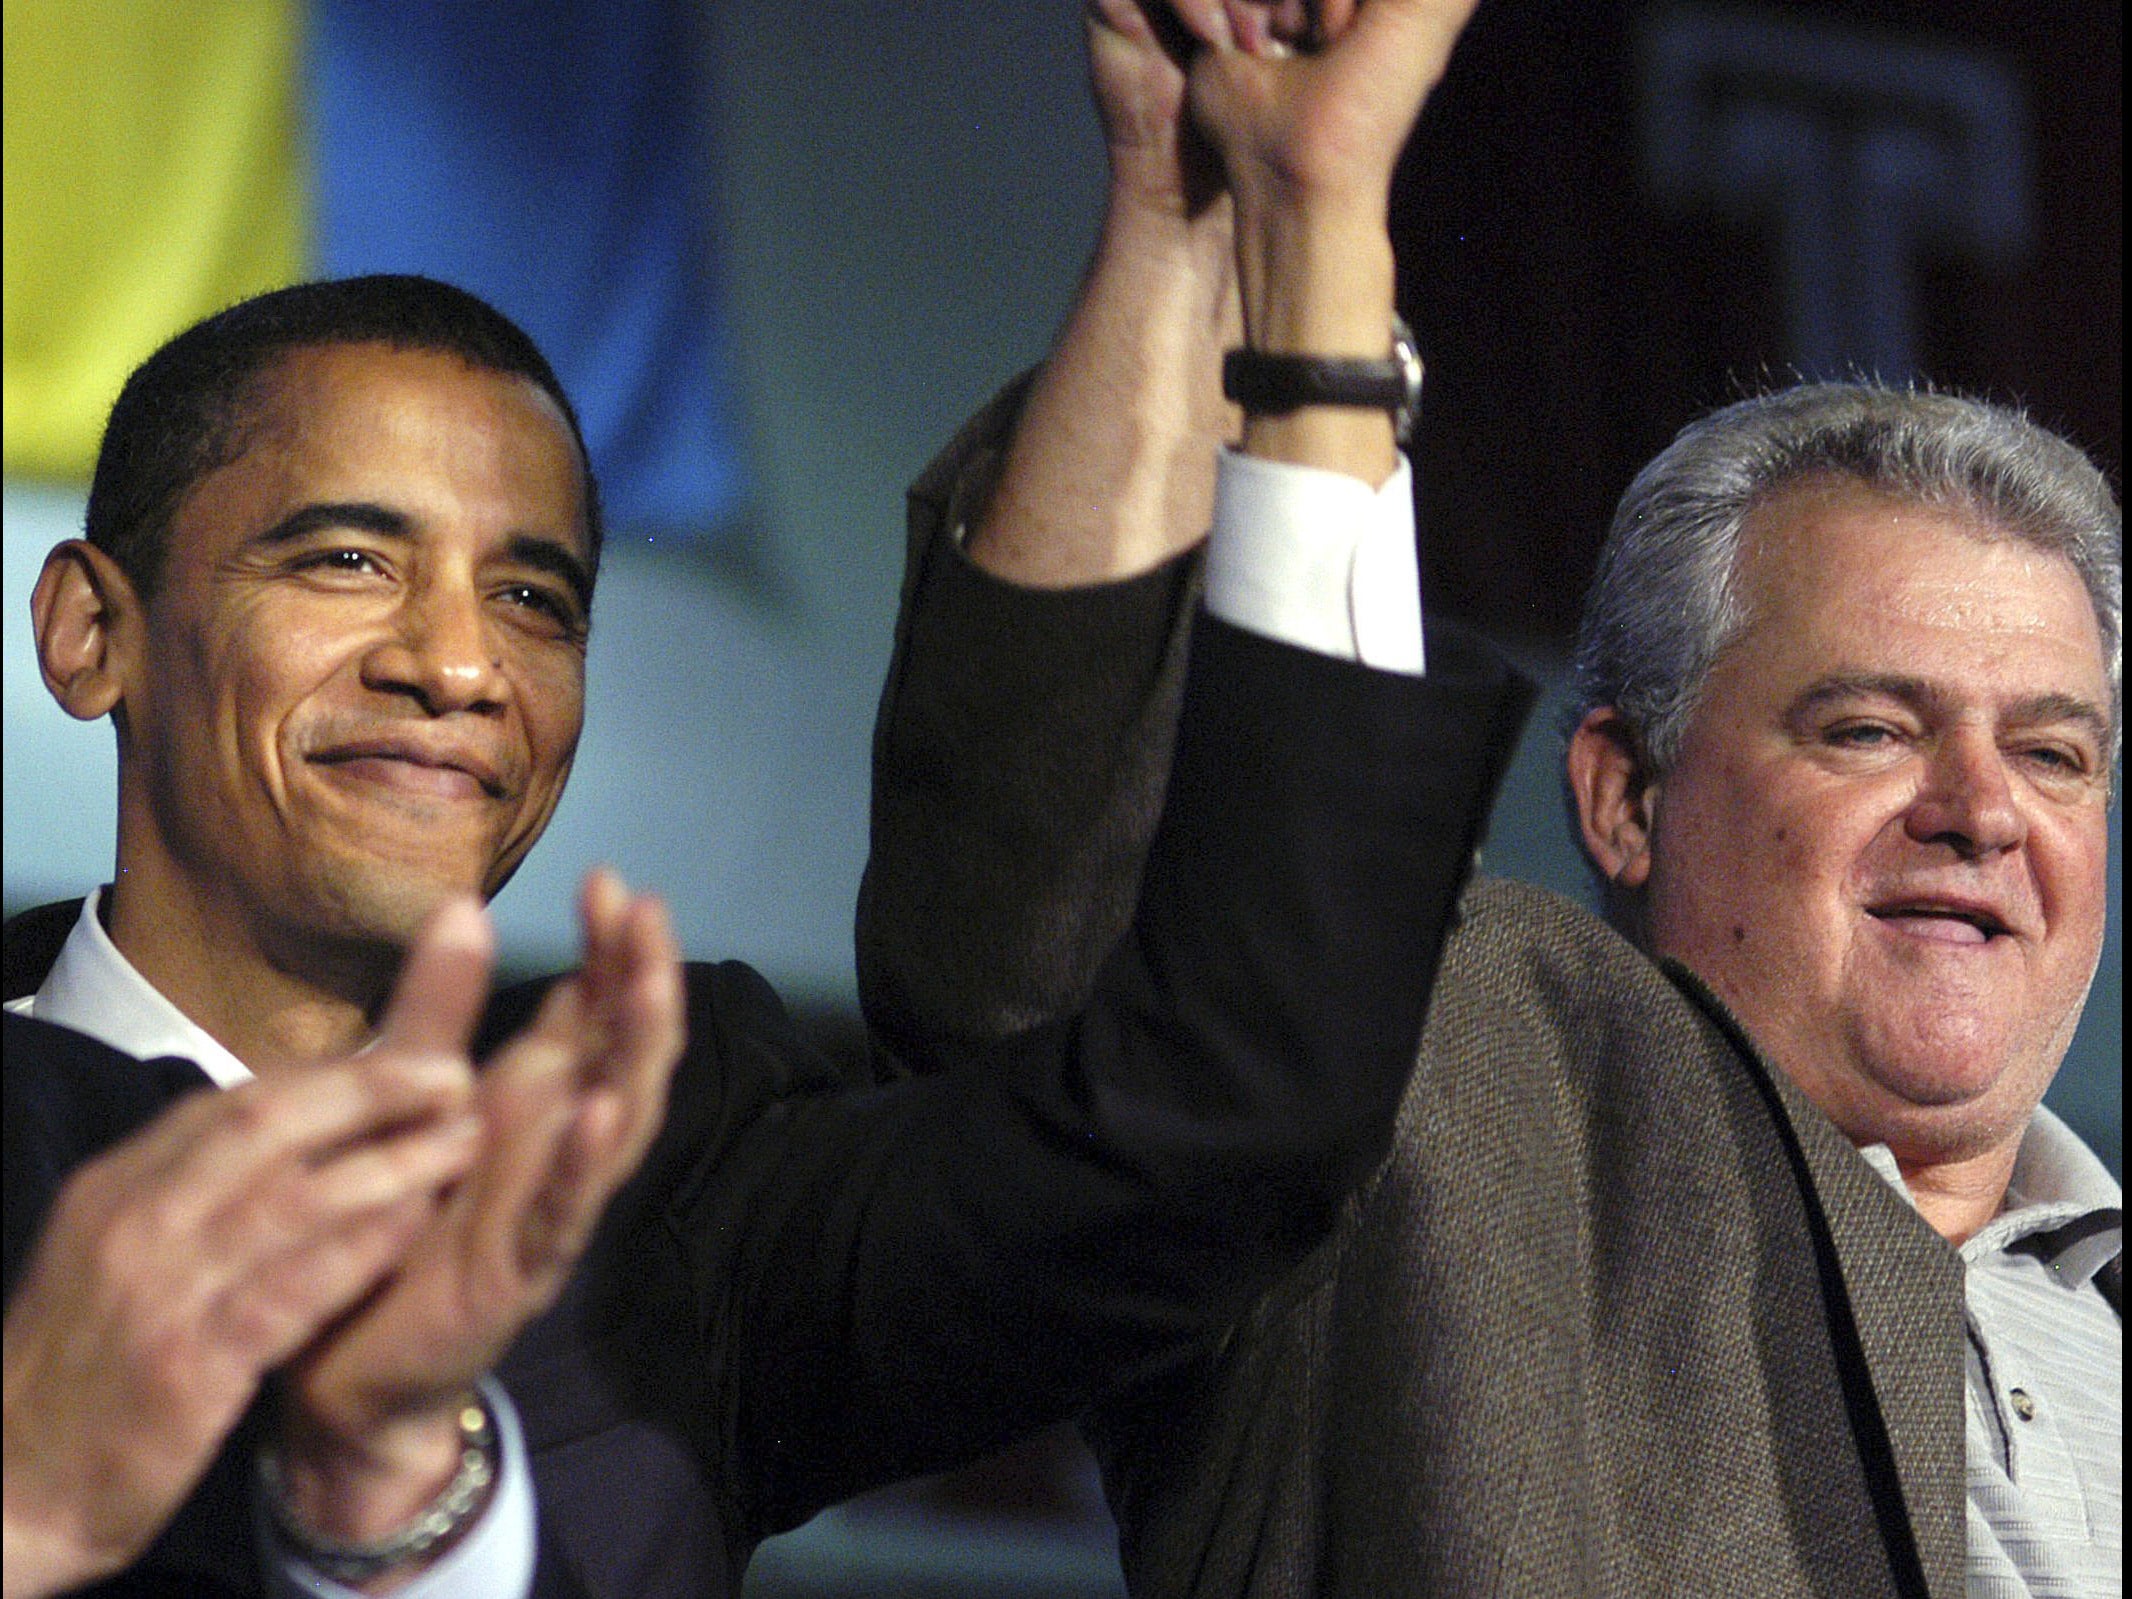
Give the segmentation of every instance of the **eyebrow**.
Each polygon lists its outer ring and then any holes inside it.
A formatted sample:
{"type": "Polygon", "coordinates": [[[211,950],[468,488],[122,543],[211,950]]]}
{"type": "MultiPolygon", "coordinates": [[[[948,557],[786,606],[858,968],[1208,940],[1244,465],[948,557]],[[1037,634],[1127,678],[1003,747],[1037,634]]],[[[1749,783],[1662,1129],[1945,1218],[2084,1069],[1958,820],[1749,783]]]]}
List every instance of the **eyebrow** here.
{"type": "MultiPolygon", "coordinates": [[[[298,508],[257,535],[253,544],[266,549],[300,541],[319,532],[335,529],[353,529],[396,540],[411,540],[415,534],[414,520],[406,514],[375,502],[318,502],[298,508]]],[[[593,582],[587,563],[553,538],[521,533],[510,536],[505,548],[510,560],[559,579],[568,586],[581,609],[590,610],[593,582]]]]}
{"type": "MultiPolygon", "coordinates": [[[[1793,723],[1832,703],[1874,697],[1890,699],[1926,710],[1944,709],[1949,699],[1941,689],[1926,680],[1902,674],[1862,673],[1830,675],[1808,686],[1787,708],[1785,720],[1793,723]]],[[[2050,690],[2014,701],[2008,708],[2005,720],[2016,726],[2030,727],[2070,722],[2081,726],[2102,743],[2109,740],[2109,719],[2097,705],[2082,696],[2050,690]]]]}
{"type": "Polygon", "coordinates": [[[271,548],[301,540],[319,531],[336,528],[351,528],[393,538],[412,538],[413,530],[411,519],[404,514],[372,502],[322,502],[300,507],[259,533],[252,542],[261,548],[271,548]]]}

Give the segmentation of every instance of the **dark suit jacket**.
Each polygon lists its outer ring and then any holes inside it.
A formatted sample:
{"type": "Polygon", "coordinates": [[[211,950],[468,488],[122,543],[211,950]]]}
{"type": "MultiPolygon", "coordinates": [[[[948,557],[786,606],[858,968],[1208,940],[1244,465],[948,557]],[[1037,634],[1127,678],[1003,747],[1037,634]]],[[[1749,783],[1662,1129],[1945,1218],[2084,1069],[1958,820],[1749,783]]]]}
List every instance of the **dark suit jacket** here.
{"type": "MultiPolygon", "coordinates": [[[[1134,1592],[1151,1599],[1251,1596],[1905,1595],[1960,1599],[1964,1549],[1962,1272],[1957,1256],[1865,1163],[1685,971],[1653,964],[1582,908],[1522,885],[1482,882],[1462,902],[1389,1158],[1349,1205],[1330,1243],[1263,1301],[1220,1349],[1099,1412],[1092,1425],[1134,1592]]],[[[874,852],[861,898],[861,996],[883,1036],[1002,1036],[1073,1007],[1134,894],[1141,845],[1161,794],[1196,567],[1190,559],[1131,583],[1052,594],[987,580],[944,537],[981,499],[1015,402],[1011,394],[975,422],[914,487],[905,609],[876,737],[874,852]]]]}
{"type": "MultiPolygon", "coordinates": [[[[688,1043],[661,1138],[613,1206],[563,1300],[523,1336],[499,1370],[525,1421],[541,1501],[544,1582],[622,1599],[728,1592],[757,1540],[864,1486],[963,1460],[1157,1373],[1223,1328],[1331,1228],[1343,1196],[1381,1157],[1422,1017],[1412,971],[1431,967],[1527,692],[1501,665],[1478,657],[1423,684],[1309,656],[1209,622],[1140,914],[1076,1018],[990,1047],[911,1045],[921,1076],[857,1093],[798,1034],[761,979],[737,964],[689,969],[688,1043]],[[1456,762],[1422,758],[1475,724],[1496,730],[1456,762]]],[[[63,1172],[147,1118],[181,1082],[80,1068],[82,1049],[10,1026],[6,1064],[9,1281],[63,1172]]],[[[228,1459],[151,1556],[149,1569],[246,1591],[252,1555],[241,1529],[242,1459],[228,1459]]],[[[8,927],[10,994],[46,970],[69,918],[64,910],[8,927]]],[[[500,1036],[538,997],[521,990],[499,1000],[486,1030],[500,1036]]]]}

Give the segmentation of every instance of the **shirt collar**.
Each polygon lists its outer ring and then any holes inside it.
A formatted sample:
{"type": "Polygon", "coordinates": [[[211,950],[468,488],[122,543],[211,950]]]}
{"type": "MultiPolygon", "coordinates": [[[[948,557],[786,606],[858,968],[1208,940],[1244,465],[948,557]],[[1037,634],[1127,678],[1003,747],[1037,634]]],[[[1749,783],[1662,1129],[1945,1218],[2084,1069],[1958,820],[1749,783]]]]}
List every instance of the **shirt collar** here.
{"type": "Polygon", "coordinates": [[[153,986],[114,945],[100,923],[101,889],[91,893],[46,979],[23,1010],[36,1018],[69,1027],[142,1060],[175,1055],[195,1062],[218,1087],[230,1087],[250,1079],[254,1073],[153,986]]]}
{"type": "MultiPolygon", "coordinates": [[[[1973,1262],[2027,1240],[2035,1240],[2031,1247],[2067,1286],[2083,1286],[2103,1266],[2122,1254],[2122,1190],[2099,1159],[2065,1123],[2046,1107],[2038,1105],[2022,1138],[2004,1202],[1998,1214],[1960,1247],[1964,1260],[1973,1262]]],[[[1861,1147],[1861,1154],[1881,1177],[1915,1205],[1893,1155],[1884,1143],[1861,1147]]]]}

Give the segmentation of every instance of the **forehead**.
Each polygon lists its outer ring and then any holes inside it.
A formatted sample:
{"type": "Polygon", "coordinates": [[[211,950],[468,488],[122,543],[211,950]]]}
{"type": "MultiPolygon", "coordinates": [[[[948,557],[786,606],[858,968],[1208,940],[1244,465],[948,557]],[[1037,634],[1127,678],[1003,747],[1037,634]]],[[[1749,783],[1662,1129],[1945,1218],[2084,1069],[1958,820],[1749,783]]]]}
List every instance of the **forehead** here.
{"type": "Polygon", "coordinates": [[[2100,627],[2081,577],[2069,559],[2016,537],[1962,510],[1918,504],[1838,478],[1793,485],[1757,508],[1748,520],[1735,579],[1748,623],[1742,641],[1760,662],[1817,670],[1930,665],[2070,677],[2063,687],[2098,697],[2106,675],[2100,627]]]}
{"type": "Polygon", "coordinates": [[[408,514],[418,525],[477,513],[516,524],[507,531],[554,540],[582,558],[587,554],[583,471],[569,424],[551,396],[528,378],[474,366],[455,354],[366,343],[305,347],[290,352],[264,371],[251,396],[238,455],[191,486],[173,522],[173,555],[185,541],[312,503],[366,501],[408,514]]]}

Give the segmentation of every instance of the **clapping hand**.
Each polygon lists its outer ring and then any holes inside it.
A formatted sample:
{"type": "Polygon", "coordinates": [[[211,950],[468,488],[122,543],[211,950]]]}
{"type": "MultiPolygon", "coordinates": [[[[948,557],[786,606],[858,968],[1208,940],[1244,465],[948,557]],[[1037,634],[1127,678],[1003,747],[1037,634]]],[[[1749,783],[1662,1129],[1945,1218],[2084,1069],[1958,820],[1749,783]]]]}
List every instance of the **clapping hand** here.
{"type": "Polygon", "coordinates": [[[343,1542],[378,1537],[412,1520],[451,1474],[458,1448],[456,1415],[470,1388],[532,1318],[553,1302],[583,1251],[610,1197],[637,1167],[663,1119],[667,1089],[684,1040],[679,959],[663,910],[653,897],[629,895],[611,873],[595,872],[581,894],[584,953],[580,971],[552,986],[531,1023],[490,1058],[474,1092],[482,1133],[478,1158],[438,1205],[428,1224],[378,1292],[293,1362],[283,1379],[282,1470],[290,1511],[303,1526],[343,1542]]]}
{"type": "Polygon", "coordinates": [[[372,1048],[342,1061],[286,1068],[222,1092],[203,1089],[180,1100],[140,1132],[78,1169],[59,1190],[5,1316],[5,1591],[10,1597],[50,1593],[121,1569],[139,1555],[196,1485],[267,1375],[379,1287],[483,1149],[474,1072],[465,1050],[487,986],[490,940],[482,913],[469,900],[437,913],[413,946],[372,1048]]]}

